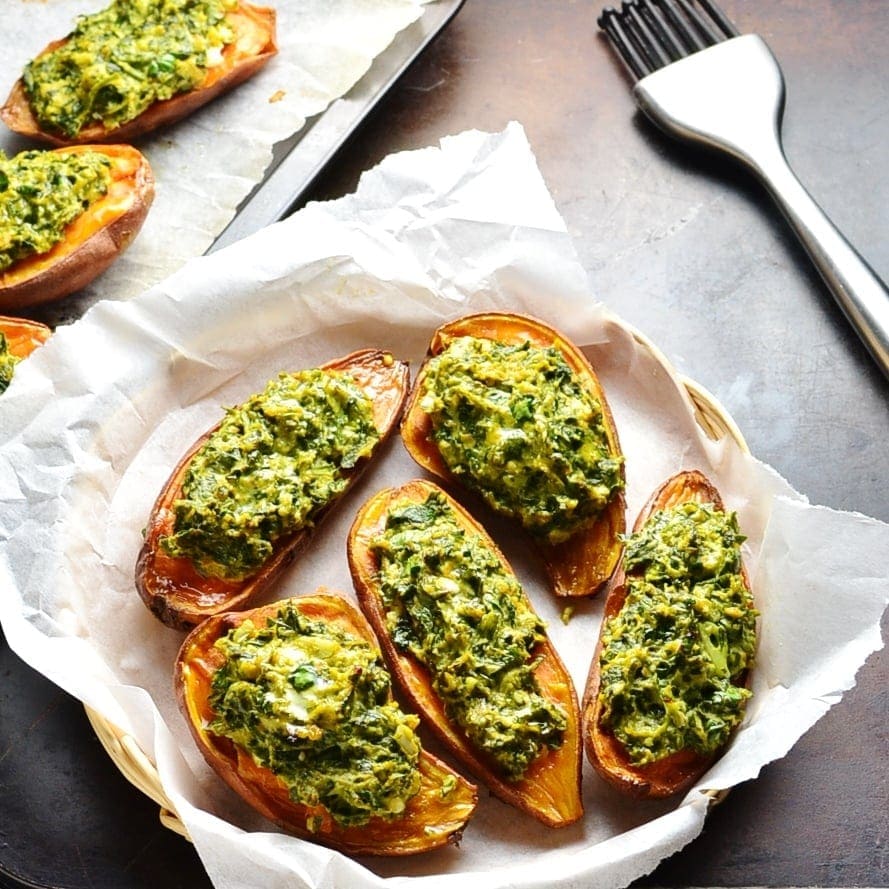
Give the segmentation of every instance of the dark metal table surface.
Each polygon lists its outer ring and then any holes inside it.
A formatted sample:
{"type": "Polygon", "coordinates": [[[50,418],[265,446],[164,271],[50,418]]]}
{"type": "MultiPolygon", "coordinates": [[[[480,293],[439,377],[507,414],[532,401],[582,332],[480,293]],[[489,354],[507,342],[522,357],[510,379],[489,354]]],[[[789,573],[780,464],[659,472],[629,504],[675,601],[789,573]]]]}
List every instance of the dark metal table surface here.
{"type": "MultiPolygon", "coordinates": [[[[311,199],[334,198],[353,189],[361,172],[393,151],[433,145],[442,136],[471,128],[498,130],[513,118],[522,122],[598,297],[655,341],[681,370],[713,392],[737,422],[754,454],[772,465],[813,502],[889,519],[889,384],[876,370],[767,198],[749,178],[720,159],[695,154],[663,137],[636,113],[624,70],[596,31],[597,4],[572,0],[468,0],[458,16],[376,109],[313,187],[311,199]]],[[[880,651],[861,669],[856,686],[790,752],[714,808],[700,837],[639,884],[647,886],[887,886],[887,709],[889,658],[880,651]]],[[[159,824],[156,806],[122,778],[91,732],[81,706],[22,664],[2,643],[0,657],[0,883],[76,888],[204,887],[209,884],[191,845],[159,824]]],[[[781,61],[789,90],[784,130],[787,155],[812,193],[884,279],[889,279],[889,1],[880,0],[723,0],[740,29],[763,35],[781,61]]]]}

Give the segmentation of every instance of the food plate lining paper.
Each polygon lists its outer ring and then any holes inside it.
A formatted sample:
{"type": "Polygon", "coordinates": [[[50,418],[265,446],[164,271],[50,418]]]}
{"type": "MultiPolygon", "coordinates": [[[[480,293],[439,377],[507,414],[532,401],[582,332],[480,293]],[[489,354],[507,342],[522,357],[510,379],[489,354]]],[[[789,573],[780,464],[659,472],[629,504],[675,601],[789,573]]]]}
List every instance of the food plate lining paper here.
{"type": "MultiPolygon", "coordinates": [[[[0,405],[0,618],[10,646],[28,663],[128,733],[151,758],[215,885],[222,887],[363,887],[397,885],[456,888],[477,877],[491,887],[624,886],[699,834],[711,794],[756,776],[765,764],[778,758],[847,691],[868,654],[881,646],[879,620],[886,603],[885,566],[889,561],[889,526],[863,516],[810,505],[773,470],[751,457],[730,437],[714,443],[697,426],[686,391],[665,360],[595,299],[518,123],[497,134],[470,132],[443,140],[442,146],[394,155],[364,175],[355,194],[330,203],[310,205],[290,219],[209,257],[197,258],[160,284],[128,301],[101,301],[22,364],[0,405]],[[626,456],[629,521],[659,482],[682,468],[700,467],[714,480],[748,536],[746,558],[762,619],[753,697],[744,725],[721,760],[683,800],[639,803],[621,798],[584,765],[584,819],[568,828],[550,830],[485,793],[460,845],[407,859],[355,860],[279,832],[248,809],[205,765],[176,706],[170,675],[182,634],[157,623],[134,591],[134,565],[151,503],[184,449],[220,416],[222,406],[241,402],[280,370],[308,367],[363,347],[382,347],[418,366],[433,330],[449,317],[490,309],[537,314],[583,345],[604,381],[626,456]]],[[[346,533],[358,507],[376,490],[420,475],[397,438],[319,530],[309,547],[263,601],[326,587],[352,593],[345,552],[346,533]]],[[[490,525],[548,626],[552,639],[581,690],[601,618],[602,599],[581,602],[565,624],[539,570],[506,526],[490,525]]]]}

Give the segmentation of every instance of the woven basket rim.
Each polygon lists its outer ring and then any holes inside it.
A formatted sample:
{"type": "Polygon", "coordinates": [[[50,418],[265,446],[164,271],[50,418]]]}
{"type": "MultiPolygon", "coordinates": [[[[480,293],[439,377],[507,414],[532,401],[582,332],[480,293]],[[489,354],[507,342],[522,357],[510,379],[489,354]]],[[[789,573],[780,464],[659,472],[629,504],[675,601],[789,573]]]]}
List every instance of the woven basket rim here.
{"type": "MultiPolygon", "coordinates": [[[[164,791],[156,765],[141,749],[134,738],[111,723],[90,707],[85,705],[87,716],[99,740],[114,763],[127,780],[159,805],[159,819],[164,826],[191,841],[190,836],[175,807],[164,791]]],[[[726,438],[732,438],[743,451],[749,453],[749,449],[739,427],[712,393],[695,381],[680,375],[678,379],[690,401],[696,422],[709,438],[716,441],[726,438]]],[[[666,367],[671,365],[656,346],[638,331],[631,330],[634,339],[648,350],[666,367]]],[[[712,802],[720,802],[727,792],[709,794],[712,802]]]]}
{"type": "Polygon", "coordinates": [[[159,819],[164,826],[191,841],[188,831],[163,789],[156,765],[144,752],[132,736],[120,729],[88,705],[83,705],[87,717],[98,739],[115,765],[125,778],[138,790],[159,805],[159,819]]]}

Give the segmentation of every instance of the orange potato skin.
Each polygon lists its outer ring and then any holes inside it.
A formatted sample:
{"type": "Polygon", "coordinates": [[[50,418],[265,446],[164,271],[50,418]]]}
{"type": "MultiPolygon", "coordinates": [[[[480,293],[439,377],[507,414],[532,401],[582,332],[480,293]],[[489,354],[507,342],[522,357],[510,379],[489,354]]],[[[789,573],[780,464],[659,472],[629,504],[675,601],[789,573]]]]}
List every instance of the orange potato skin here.
{"type": "Polygon", "coordinates": [[[380,566],[370,546],[372,540],[383,531],[389,507],[396,502],[425,502],[429,494],[438,491],[450,502],[463,526],[483,537],[486,544],[511,573],[511,569],[497,546],[469,513],[434,484],[425,480],[414,480],[399,488],[383,490],[371,498],[359,511],[349,534],[347,550],[350,567],[359,603],[379,639],[392,675],[405,695],[446,748],[456,756],[498,797],[551,827],[563,827],[576,821],[584,815],[580,793],[582,756],[579,710],[573,682],[559,655],[548,640],[539,645],[531,655],[541,661],[534,671],[542,692],[563,706],[568,718],[564,743],[560,748],[543,752],[520,781],[512,782],[503,779],[494,765],[469,742],[461,728],[448,719],[442,703],[433,689],[428,669],[411,655],[397,648],[389,636],[377,578],[380,566]]]}
{"type": "MultiPolygon", "coordinates": [[[[209,703],[211,675],[222,665],[225,656],[212,646],[215,641],[249,617],[259,627],[276,614],[284,603],[278,602],[245,612],[219,614],[207,619],[185,638],[175,664],[175,687],[178,703],[197,745],[209,765],[239,795],[264,816],[289,833],[354,855],[399,856],[421,853],[459,840],[463,829],[477,806],[477,788],[424,749],[420,754],[421,790],[407,804],[403,817],[392,821],[373,817],[366,825],[345,827],[338,825],[323,806],[306,806],[291,801],[286,787],[270,770],[256,765],[250,756],[229,739],[210,732],[207,727],[213,716],[209,703]],[[453,776],[458,783],[444,800],[439,790],[444,776],[453,776]],[[311,817],[321,817],[321,826],[313,833],[306,826],[311,817]]],[[[364,617],[342,596],[320,592],[288,600],[307,618],[323,621],[367,640],[376,651],[380,649],[364,617]]]]}
{"type": "Polygon", "coordinates": [[[62,298],[84,287],[109,267],[129,245],[139,232],[153,201],[155,180],[147,159],[133,147],[126,145],[84,145],[58,149],[59,154],[73,154],[89,151],[101,152],[111,160],[111,180],[107,193],[92,204],[65,228],[63,239],[45,253],[22,258],[0,274],[0,309],[13,310],[45,303],[62,298]]]}
{"type": "MultiPolygon", "coordinates": [[[[276,36],[276,14],[274,9],[241,3],[228,16],[236,31],[236,39],[222,50],[223,63],[208,70],[203,82],[195,89],[153,104],[137,117],[117,127],[107,128],[101,123],[87,125],[75,137],[69,138],[61,134],[44,130],[31,111],[22,79],[17,80],[0,112],[0,117],[10,129],[25,136],[56,146],[109,142],[129,142],[161,127],[178,121],[218,96],[232,89],[255,74],[277,53],[276,36]]],[[[62,45],[67,38],[52,41],[40,55],[48,53],[62,45]]]]}
{"type": "MultiPolygon", "coordinates": [[[[718,753],[704,756],[691,750],[684,750],[648,764],[637,766],[630,761],[623,746],[612,733],[600,724],[601,707],[598,700],[600,680],[599,660],[603,645],[601,630],[591,664],[582,704],[583,737],[587,758],[601,776],[620,791],[636,798],[663,798],[685,791],[707,770],[717,757],[718,753]]],[[[638,532],[654,512],[688,502],[711,503],[719,510],[725,509],[719,492],[701,472],[693,470],[679,473],[666,481],[653,494],[637,518],[633,531],[638,532]]],[[[614,586],[606,598],[603,615],[602,630],[608,619],[619,613],[626,598],[626,573],[621,565],[614,586]]],[[[749,579],[742,565],[742,575],[749,590],[749,579]]],[[[749,676],[745,676],[742,685],[749,681],[749,676]]]]}
{"type": "Polygon", "coordinates": [[[52,335],[52,330],[47,326],[39,322],[7,316],[0,316],[0,333],[4,334],[9,352],[20,359],[26,357],[47,340],[52,335]]]}
{"type": "MultiPolygon", "coordinates": [[[[187,629],[212,615],[245,607],[253,597],[268,586],[286,568],[309,539],[313,529],[298,530],[277,541],[271,558],[252,576],[239,581],[202,576],[189,559],[165,555],[159,544],[160,538],[172,532],[174,519],[173,504],[181,495],[182,482],[191,459],[218,426],[217,424],[198,439],[178,463],[159,495],[150,513],[135,571],[136,587],[145,604],[162,622],[176,629],[187,629]]],[[[347,372],[373,401],[374,422],[381,435],[380,445],[388,437],[400,418],[409,385],[408,367],[406,363],[397,361],[387,352],[368,348],[322,365],[324,369],[347,372]]],[[[348,472],[351,482],[355,481],[370,461],[365,459],[348,472]]],[[[316,520],[317,528],[336,500],[321,509],[316,520]]]]}
{"type": "MultiPolygon", "coordinates": [[[[613,497],[603,513],[593,524],[581,529],[561,544],[534,543],[549,574],[555,595],[562,597],[577,597],[594,595],[605,587],[619,563],[623,547],[619,537],[625,531],[625,499],[622,491],[613,497]]],[[[579,349],[555,329],[536,319],[524,315],[503,313],[482,313],[464,317],[447,323],[435,332],[428,350],[429,357],[440,354],[451,341],[462,336],[485,338],[510,344],[519,344],[528,340],[534,347],[557,347],[573,371],[578,374],[601,404],[612,453],[621,454],[618,436],[609,405],[595,371],[579,349]]],[[[457,481],[445,465],[433,440],[431,419],[420,406],[425,370],[425,364],[417,375],[401,427],[403,441],[412,458],[423,468],[449,484],[457,481]]]]}

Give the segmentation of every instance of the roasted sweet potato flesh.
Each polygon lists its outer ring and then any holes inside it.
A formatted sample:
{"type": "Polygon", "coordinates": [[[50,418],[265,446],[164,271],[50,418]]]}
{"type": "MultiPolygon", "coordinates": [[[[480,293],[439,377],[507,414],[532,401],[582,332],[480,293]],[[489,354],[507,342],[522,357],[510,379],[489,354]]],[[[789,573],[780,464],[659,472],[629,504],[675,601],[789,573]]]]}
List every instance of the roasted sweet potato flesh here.
{"type": "MultiPolygon", "coordinates": [[[[684,750],[644,765],[633,764],[620,741],[601,723],[600,686],[600,656],[603,644],[601,632],[591,665],[582,703],[582,715],[584,744],[588,759],[602,777],[623,792],[636,797],[667,797],[688,789],[707,769],[717,756],[706,756],[691,750],[684,750]]],[[[689,502],[710,503],[720,510],[725,509],[719,492],[701,472],[694,470],[679,473],[666,481],[652,496],[637,518],[633,532],[638,532],[653,513],[689,502]]],[[[622,566],[606,599],[603,616],[603,628],[607,620],[619,613],[626,599],[626,574],[622,566]]],[[[749,587],[746,571],[742,568],[743,581],[749,587]]]]}
{"type": "Polygon", "coordinates": [[[17,318],[0,316],[0,332],[5,336],[9,352],[18,358],[26,357],[49,338],[52,333],[50,328],[38,322],[17,318]]]}
{"type": "MultiPolygon", "coordinates": [[[[622,552],[620,536],[625,529],[625,500],[622,491],[613,496],[604,511],[593,523],[579,530],[563,543],[553,545],[538,543],[537,547],[548,571],[556,595],[565,597],[593,595],[604,587],[617,566],[622,552]]],[[[439,355],[455,338],[470,336],[515,345],[525,342],[540,348],[555,347],[601,405],[610,450],[615,456],[621,453],[617,432],[605,394],[594,370],[580,350],[556,330],[536,319],[516,314],[484,313],[461,318],[443,325],[434,335],[428,350],[429,356],[439,355]]],[[[433,438],[431,418],[423,410],[420,403],[425,375],[422,367],[417,376],[401,428],[402,438],[409,453],[420,466],[448,483],[456,481],[442,459],[433,438]]]]}
{"type": "MultiPolygon", "coordinates": [[[[364,826],[339,826],[322,806],[307,806],[293,802],[284,783],[268,769],[256,765],[251,756],[228,739],[214,734],[207,727],[214,715],[209,703],[210,685],[214,673],[222,664],[225,656],[213,646],[216,640],[248,618],[260,627],[280,610],[281,602],[244,612],[224,614],[207,619],[186,637],[176,661],[175,684],[179,704],[199,749],[211,767],[252,807],[290,833],[356,855],[406,855],[424,852],[458,840],[477,803],[476,788],[427,751],[420,752],[421,787],[417,795],[411,798],[402,816],[394,820],[374,817],[364,826]],[[444,779],[455,782],[449,793],[441,793],[444,779]],[[314,830],[307,829],[312,820],[321,825],[314,830]]],[[[378,651],[377,641],[363,616],[344,597],[323,593],[289,599],[304,617],[323,622],[366,640],[378,651]]]]}
{"type": "Polygon", "coordinates": [[[373,540],[383,532],[390,506],[407,502],[424,503],[432,492],[445,496],[467,530],[482,537],[503,565],[511,572],[505,558],[487,534],[469,513],[431,482],[415,479],[400,488],[383,490],[371,498],[360,510],[351,529],[348,542],[349,563],[360,604],[378,637],[395,680],[429,727],[448,749],[500,798],[552,827],[560,827],[578,820],[583,813],[580,795],[581,771],[581,743],[579,739],[579,711],[573,683],[562,661],[548,640],[531,654],[540,661],[534,672],[542,694],[561,705],[568,718],[563,744],[559,748],[542,752],[520,781],[506,781],[491,762],[470,743],[462,729],[448,718],[441,700],[434,690],[428,669],[410,653],[396,647],[388,632],[379,583],[379,565],[371,545],[373,540]]]}
{"type": "MultiPolygon", "coordinates": [[[[275,34],[276,18],[274,9],[241,3],[226,15],[235,32],[235,39],[222,50],[222,63],[208,68],[203,81],[194,89],[165,100],[157,102],[136,118],[117,127],[107,128],[101,123],[88,124],[74,138],[67,138],[61,134],[43,129],[31,111],[21,78],[17,81],[0,112],[0,118],[15,132],[56,145],[63,145],[132,140],[153,130],[181,119],[219,95],[233,88],[255,74],[277,51],[275,34]]],[[[42,55],[64,44],[65,38],[49,43],[42,55]]]]}
{"type": "Polygon", "coordinates": [[[127,247],[141,228],[154,197],[154,179],[149,163],[139,151],[129,145],[86,145],[55,149],[59,154],[73,154],[92,151],[105,155],[111,162],[111,180],[108,191],[65,228],[64,237],[47,252],[22,258],[0,273],[0,307],[13,309],[48,302],[65,296],[85,286],[107,268],[127,247]]]}
{"type": "MultiPolygon", "coordinates": [[[[160,620],[173,627],[182,629],[195,625],[208,616],[245,607],[253,596],[266,587],[280,574],[310,537],[310,529],[298,530],[276,541],[271,557],[257,572],[243,580],[232,581],[201,575],[188,558],[170,556],[160,547],[160,539],[172,533],[174,520],[174,503],[181,498],[182,485],[190,460],[217,427],[213,427],[194,444],[176,466],[154,505],[150,515],[136,568],[136,585],[145,603],[160,620]]],[[[373,420],[383,442],[398,422],[408,390],[408,366],[395,360],[390,353],[371,349],[357,352],[323,365],[324,369],[347,373],[373,402],[373,420]]],[[[351,482],[358,477],[369,461],[363,460],[347,473],[351,482]]],[[[316,518],[316,525],[333,504],[329,503],[316,518]]]]}

